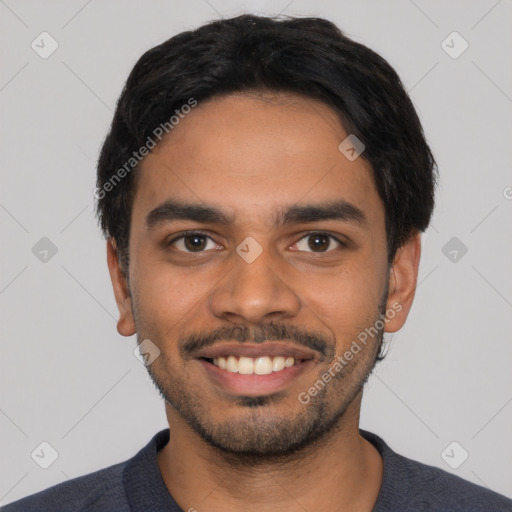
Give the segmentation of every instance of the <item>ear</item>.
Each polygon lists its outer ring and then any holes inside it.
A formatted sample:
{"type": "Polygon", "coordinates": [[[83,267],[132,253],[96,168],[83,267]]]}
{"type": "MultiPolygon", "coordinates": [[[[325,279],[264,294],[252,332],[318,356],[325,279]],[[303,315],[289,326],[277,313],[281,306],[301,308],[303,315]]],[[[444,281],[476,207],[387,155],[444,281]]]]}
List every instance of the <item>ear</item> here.
{"type": "Polygon", "coordinates": [[[117,248],[115,240],[111,238],[107,241],[107,261],[114,293],[120,316],[117,325],[117,329],[120,334],[124,336],[130,336],[136,333],[136,329],[132,311],[131,297],[127,280],[125,275],[120,267],[117,248]]]}
{"type": "Polygon", "coordinates": [[[397,331],[404,325],[413,302],[416,288],[421,249],[421,236],[419,232],[415,232],[404,245],[401,246],[397,251],[390,269],[389,278],[389,289],[386,310],[387,315],[386,319],[385,332],[392,333],[397,331]]]}

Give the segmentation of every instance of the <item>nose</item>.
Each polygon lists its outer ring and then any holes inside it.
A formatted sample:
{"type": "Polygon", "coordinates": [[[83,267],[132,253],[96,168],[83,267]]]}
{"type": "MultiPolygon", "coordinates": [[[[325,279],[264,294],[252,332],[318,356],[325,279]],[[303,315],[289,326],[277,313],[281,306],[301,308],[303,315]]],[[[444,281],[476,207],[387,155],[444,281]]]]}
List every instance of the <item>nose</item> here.
{"type": "Polygon", "coordinates": [[[262,254],[255,260],[249,263],[234,252],[232,259],[232,268],[212,292],[210,296],[210,307],[214,315],[229,322],[258,324],[265,321],[287,319],[294,317],[298,314],[301,308],[301,302],[296,293],[288,283],[279,266],[272,258],[268,251],[263,250],[262,254]]]}

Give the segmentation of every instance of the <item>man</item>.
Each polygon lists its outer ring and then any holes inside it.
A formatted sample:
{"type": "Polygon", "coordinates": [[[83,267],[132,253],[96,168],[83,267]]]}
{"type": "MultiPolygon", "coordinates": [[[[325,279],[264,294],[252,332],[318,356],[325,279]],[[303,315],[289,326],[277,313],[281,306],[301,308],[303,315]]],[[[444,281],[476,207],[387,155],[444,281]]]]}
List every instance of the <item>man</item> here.
{"type": "Polygon", "coordinates": [[[363,387],[382,353],[383,334],[401,329],[413,302],[420,255],[420,233],[427,228],[433,209],[436,166],[415,111],[395,71],[376,53],[344,36],[335,26],[323,19],[272,19],[246,15],[215,22],[177,36],[143,54],[127,80],[98,163],[98,215],[107,240],[108,263],[120,316],[117,329],[124,336],[137,335],[151,377],[164,398],[169,428],[159,433],[131,460],[59,485],[5,507],[5,511],[60,510],[317,511],[499,511],[512,510],[511,500],[436,468],[415,462],[393,452],[380,437],[358,428],[363,387]]]}

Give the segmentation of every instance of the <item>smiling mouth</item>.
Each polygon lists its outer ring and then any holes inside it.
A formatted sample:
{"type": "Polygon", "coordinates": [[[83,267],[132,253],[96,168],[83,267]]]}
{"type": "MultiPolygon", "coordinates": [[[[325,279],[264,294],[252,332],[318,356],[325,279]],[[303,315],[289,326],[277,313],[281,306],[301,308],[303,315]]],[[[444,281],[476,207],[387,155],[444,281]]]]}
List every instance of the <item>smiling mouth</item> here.
{"type": "Polygon", "coordinates": [[[299,364],[303,361],[290,356],[289,357],[279,356],[263,356],[254,358],[250,357],[238,356],[231,355],[226,357],[202,358],[204,360],[227,372],[236,373],[243,375],[268,375],[272,373],[276,373],[299,364]]]}
{"type": "Polygon", "coordinates": [[[319,359],[316,351],[297,344],[267,341],[259,343],[244,343],[226,342],[204,348],[194,354],[196,360],[206,373],[205,374],[218,392],[225,397],[226,393],[232,396],[259,396],[277,393],[293,386],[297,379],[315,366],[319,359]]]}
{"type": "Polygon", "coordinates": [[[229,355],[225,354],[214,358],[200,357],[196,359],[206,372],[207,377],[211,380],[217,390],[224,394],[235,396],[259,396],[273,394],[283,390],[292,385],[295,380],[314,364],[314,359],[300,359],[289,356],[278,355],[274,356],[269,355],[253,357],[229,355]]]}

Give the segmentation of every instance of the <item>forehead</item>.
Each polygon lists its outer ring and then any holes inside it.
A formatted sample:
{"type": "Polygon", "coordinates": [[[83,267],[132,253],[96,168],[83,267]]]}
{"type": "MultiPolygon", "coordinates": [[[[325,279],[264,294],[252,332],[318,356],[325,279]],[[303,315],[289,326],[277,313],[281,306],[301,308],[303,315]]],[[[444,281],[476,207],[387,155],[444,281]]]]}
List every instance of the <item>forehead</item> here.
{"type": "Polygon", "coordinates": [[[269,223],[275,216],[277,211],[291,205],[343,199],[352,203],[369,214],[383,217],[382,204],[374,186],[369,162],[361,157],[351,161],[340,152],[339,145],[348,135],[335,112],[322,102],[292,94],[273,94],[275,95],[235,94],[200,103],[175,126],[173,130],[143,161],[138,175],[132,221],[136,223],[153,208],[170,199],[216,206],[235,218],[243,214],[254,221],[269,223]]]}

